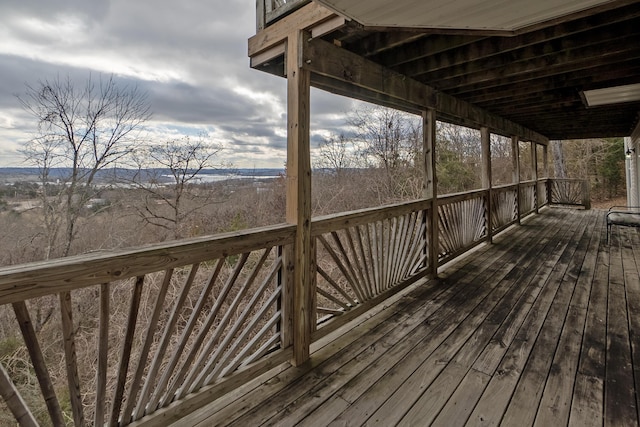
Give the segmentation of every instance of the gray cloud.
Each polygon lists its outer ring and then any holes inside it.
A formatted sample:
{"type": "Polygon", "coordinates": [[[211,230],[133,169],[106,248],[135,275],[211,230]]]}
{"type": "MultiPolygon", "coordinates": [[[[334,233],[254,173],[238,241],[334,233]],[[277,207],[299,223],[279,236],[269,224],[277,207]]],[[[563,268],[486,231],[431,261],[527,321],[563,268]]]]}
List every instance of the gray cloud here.
{"type": "MultiPolygon", "coordinates": [[[[255,33],[255,0],[204,1],[129,0],[11,0],[0,3],[0,167],[16,159],[10,148],[27,139],[34,125],[20,107],[14,95],[24,93],[25,83],[35,85],[41,80],[69,77],[80,85],[89,76],[107,76],[114,73],[122,84],[135,85],[147,93],[153,113],[153,124],[163,127],[154,134],[161,134],[163,130],[193,133],[203,129],[226,145],[225,154],[234,162],[248,159],[259,167],[269,166],[260,162],[272,162],[272,167],[281,167],[286,140],[283,134],[286,127],[286,80],[250,69],[247,54],[247,39],[255,33]]],[[[313,143],[317,144],[323,131],[341,132],[345,126],[344,113],[353,107],[351,100],[314,90],[312,94],[312,121],[313,143]]]]}

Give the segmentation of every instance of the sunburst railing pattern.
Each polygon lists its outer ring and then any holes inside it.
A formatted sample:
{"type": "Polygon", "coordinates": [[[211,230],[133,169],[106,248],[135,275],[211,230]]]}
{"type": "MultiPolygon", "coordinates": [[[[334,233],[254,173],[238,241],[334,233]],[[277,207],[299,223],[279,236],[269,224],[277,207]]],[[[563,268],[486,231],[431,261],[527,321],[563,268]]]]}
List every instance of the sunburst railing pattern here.
{"type": "Polygon", "coordinates": [[[564,179],[553,179],[551,187],[551,203],[569,205],[582,205],[584,198],[584,180],[564,179]]]}
{"type": "Polygon", "coordinates": [[[483,240],[487,234],[487,206],[486,199],[488,194],[487,190],[445,197],[438,201],[439,245],[439,253],[440,263],[445,262],[472,247],[483,240]]]}
{"type": "Polygon", "coordinates": [[[548,195],[548,187],[550,184],[550,180],[546,179],[538,180],[537,187],[537,195],[536,193],[537,198],[538,208],[549,204],[548,195]]]}
{"type": "Polygon", "coordinates": [[[428,207],[430,203],[420,202],[407,205],[403,210],[396,207],[361,211],[345,215],[325,217],[314,223],[314,231],[316,251],[316,314],[321,326],[330,318],[340,316],[368,302],[374,301],[381,295],[424,273],[429,262],[427,247],[428,207]]]}
{"type": "Polygon", "coordinates": [[[516,222],[518,218],[518,203],[517,199],[518,195],[518,185],[510,185],[501,187],[493,188],[491,192],[492,201],[491,206],[492,210],[491,221],[492,232],[497,232],[516,222]]]}
{"type": "Polygon", "coordinates": [[[534,182],[524,182],[520,184],[519,194],[520,200],[519,199],[520,214],[522,217],[535,211],[536,207],[536,194],[537,182],[533,181],[534,182]]]}

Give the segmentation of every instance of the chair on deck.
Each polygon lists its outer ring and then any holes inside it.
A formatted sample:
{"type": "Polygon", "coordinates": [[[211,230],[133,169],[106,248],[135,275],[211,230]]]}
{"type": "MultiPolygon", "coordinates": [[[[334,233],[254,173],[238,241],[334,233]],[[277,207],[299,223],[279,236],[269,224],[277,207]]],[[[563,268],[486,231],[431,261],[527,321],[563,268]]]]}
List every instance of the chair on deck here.
{"type": "Polygon", "coordinates": [[[609,209],[606,216],[607,228],[607,243],[609,243],[612,224],[613,225],[635,227],[640,227],[640,206],[614,206],[609,209]]]}

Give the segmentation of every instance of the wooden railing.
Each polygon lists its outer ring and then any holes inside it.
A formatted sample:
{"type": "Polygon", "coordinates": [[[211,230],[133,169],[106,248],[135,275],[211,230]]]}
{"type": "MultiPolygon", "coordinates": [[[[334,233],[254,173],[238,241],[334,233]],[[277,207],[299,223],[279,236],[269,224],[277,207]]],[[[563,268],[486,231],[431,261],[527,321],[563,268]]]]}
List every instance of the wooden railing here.
{"type": "Polygon", "coordinates": [[[553,179],[550,186],[549,193],[550,204],[569,205],[574,205],[583,206],[587,209],[590,209],[590,188],[588,180],[572,179],[553,179]]]}
{"type": "Polygon", "coordinates": [[[519,217],[518,202],[518,184],[494,187],[491,192],[492,197],[491,228],[493,234],[500,232],[509,226],[517,222],[519,217]]]}
{"type": "MultiPolygon", "coordinates": [[[[24,344],[13,357],[0,364],[0,393],[19,424],[33,426],[37,422],[58,424],[165,425],[290,358],[296,336],[292,298],[296,284],[290,279],[294,266],[286,254],[291,252],[296,230],[294,225],[280,225],[212,237],[157,245],[132,250],[96,253],[58,260],[0,269],[0,317],[5,331],[13,325],[16,335],[22,335],[24,344]],[[24,372],[32,373],[39,385],[40,399],[35,399],[34,381],[25,380],[24,372]],[[52,374],[51,368],[64,366],[65,378],[52,374]]],[[[318,340],[397,292],[498,233],[550,201],[557,202],[559,188],[571,195],[581,187],[580,200],[585,203],[584,186],[573,181],[545,179],[529,182],[411,202],[316,218],[311,225],[310,341],[318,340]]]]}
{"type": "Polygon", "coordinates": [[[381,208],[366,209],[346,214],[332,215],[315,219],[312,224],[315,252],[315,288],[313,308],[316,321],[314,325],[320,327],[313,335],[314,339],[321,337],[418,279],[425,276],[429,262],[427,249],[428,241],[428,228],[431,200],[393,205],[381,208]]]}
{"type": "Polygon", "coordinates": [[[519,206],[520,216],[522,217],[536,211],[537,205],[538,183],[535,181],[529,181],[525,182],[521,182],[519,186],[519,206]]]}
{"type": "Polygon", "coordinates": [[[0,270],[0,307],[5,313],[12,308],[28,351],[28,370],[35,372],[42,393],[43,403],[30,410],[11,379],[20,373],[8,366],[0,370],[0,390],[15,418],[25,425],[36,425],[36,415],[58,426],[72,421],[74,425],[126,425],[162,411],[175,402],[197,401],[204,391],[210,396],[281,362],[290,358],[291,352],[282,348],[282,318],[283,273],[282,246],[293,244],[294,226],[278,226],[256,230],[114,253],[92,254],[0,270]],[[66,367],[66,381],[55,380],[49,368],[62,364],[66,367]],[[39,412],[40,405],[49,416],[39,412]],[[66,382],[66,390],[59,385],[66,382]]]}
{"type": "Polygon", "coordinates": [[[257,21],[256,26],[258,31],[265,28],[265,27],[293,11],[310,2],[312,0],[257,0],[256,4],[257,10],[256,17],[257,15],[257,21]]]}
{"type": "Polygon", "coordinates": [[[489,195],[489,190],[481,190],[472,192],[446,196],[438,199],[439,247],[439,263],[444,263],[465,252],[485,240],[488,235],[488,208],[487,199],[489,195]]]}

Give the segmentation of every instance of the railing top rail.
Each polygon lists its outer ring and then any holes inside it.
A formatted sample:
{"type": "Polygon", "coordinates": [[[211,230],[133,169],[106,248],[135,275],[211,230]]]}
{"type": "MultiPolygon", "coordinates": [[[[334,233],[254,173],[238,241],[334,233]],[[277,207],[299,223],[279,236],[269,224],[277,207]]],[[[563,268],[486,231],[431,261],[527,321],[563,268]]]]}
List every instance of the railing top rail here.
{"type": "Polygon", "coordinates": [[[587,181],[585,179],[577,178],[550,178],[550,180],[560,182],[583,182],[587,181]]]}
{"type": "Polygon", "coordinates": [[[495,190],[502,190],[517,189],[518,185],[517,183],[513,183],[509,184],[505,184],[496,186],[494,186],[490,189],[495,190]]]}
{"type": "Polygon", "coordinates": [[[95,252],[77,256],[0,268],[0,304],[4,304],[108,282],[133,277],[177,267],[279,245],[289,244],[293,242],[295,231],[295,225],[282,224],[205,237],[151,245],[130,249],[95,252]]]}
{"type": "Polygon", "coordinates": [[[413,212],[430,208],[431,204],[431,199],[422,199],[410,202],[402,202],[381,207],[367,208],[345,213],[332,214],[318,217],[312,219],[312,236],[317,236],[328,232],[369,223],[407,214],[413,212]]]}
{"type": "Polygon", "coordinates": [[[471,190],[473,191],[455,193],[439,196],[438,197],[438,205],[440,205],[462,201],[472,199],[489,192],[489,189],[481,189],[477,190],[471,190]]]}

